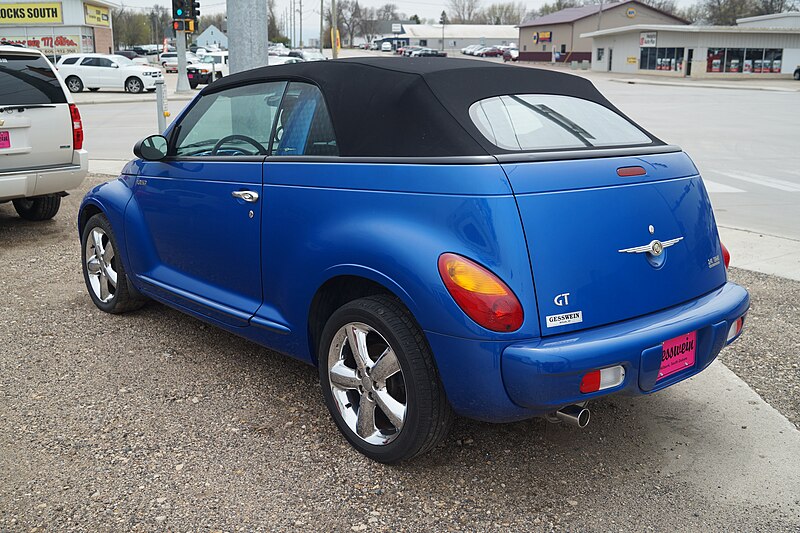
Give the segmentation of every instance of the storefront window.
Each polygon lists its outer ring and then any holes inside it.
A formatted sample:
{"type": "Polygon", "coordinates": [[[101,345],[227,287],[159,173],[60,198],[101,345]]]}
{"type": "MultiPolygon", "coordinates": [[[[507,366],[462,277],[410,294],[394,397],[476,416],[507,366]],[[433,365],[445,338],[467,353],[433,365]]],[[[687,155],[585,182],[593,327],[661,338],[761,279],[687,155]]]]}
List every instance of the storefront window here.
{"type": "Polygon", "coordinates": [[[603,60],[604,54],[604,48],[597,48],[597,61],[599,61],[603,60]]]}
{"type": "Polygon", "coordinates": [[[762,72],[781,73],[782,57],[782,49],[765,49],[764,62],[762,72]]]}
{"type": "Polygon", "coordinates": [[[715,48],[709,48],[707,58],[707,72],[722,72],[723,65],[725,56],[725,49],[715,48]]]}
{"type": "Polygon", "coordinates": [[[640,49],[640,57],[639,68],[642,70],[682,71],[683,68],[684,48],[652,48],[644,47],[640,49]]]}
{"type": "Polygon", "coordinates": [[[742,66],[746,49],[727,49],[725,55],[724,72],[737,73],[742,72],[742,66]]]}

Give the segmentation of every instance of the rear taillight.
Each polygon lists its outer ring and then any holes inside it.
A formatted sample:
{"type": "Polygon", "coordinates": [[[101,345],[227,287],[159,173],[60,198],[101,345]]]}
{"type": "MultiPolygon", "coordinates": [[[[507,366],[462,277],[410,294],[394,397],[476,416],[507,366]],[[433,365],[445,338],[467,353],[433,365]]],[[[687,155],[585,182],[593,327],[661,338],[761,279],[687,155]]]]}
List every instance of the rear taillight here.
{"type": "Polygon", "coordinates": [[[723,261],[725,269],[728,269],[730,262],[730,254],[728,250],[724,245],[725,244],[720,243],[722,251],[723,259],[723,261]]]}
{"type": "Polygon", "coordinates": [[[73,138],[73,150],[78,150],[82,149],[84,138],[82,122],[79,110],[75,104],[69,104],[70,113],[71,115],[73,138]]]}
{"type": "Polygon", "coordinates": [[[584,375],[580,384],[580,392],[584,394],[615,387],[619,385],[624,381],[625,375],[624,367],[617,365],[617,366],[591,371],[584,375]]]}
{"type": "Polygon", "coordinates": [[[520,302],[507,285],[489,270],[466,258],[452,253],[445,253],[440,256],[438,263],[439,272],[448,291],[461,309],[473,320],[484,328],[499,332],[508,332],[518,330],[523,322],[524,314],[520,302]]]}

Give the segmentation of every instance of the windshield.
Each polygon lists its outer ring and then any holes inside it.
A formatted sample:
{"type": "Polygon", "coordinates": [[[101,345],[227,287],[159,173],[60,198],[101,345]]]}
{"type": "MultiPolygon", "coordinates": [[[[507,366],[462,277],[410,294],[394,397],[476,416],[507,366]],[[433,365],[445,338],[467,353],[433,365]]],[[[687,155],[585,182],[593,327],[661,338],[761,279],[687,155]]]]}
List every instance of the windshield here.
{"type": "Polygon", "coordinates": [[[651,144],[652,140],[636,126],[612,110],[593,102],[572,97],[552,95],[507,95],[480,100],[470,107],[469,114],[474,124],[489,141],[504,150],[521,151],[586,148],[651,144]]]}
{"type": "Polygon", "coordinates": [[[219,58],[215,58],[214,56],[204,56],[201,60],[202,63],[209,63],[211,64],[216,63],[220,63],[219,58]]]}

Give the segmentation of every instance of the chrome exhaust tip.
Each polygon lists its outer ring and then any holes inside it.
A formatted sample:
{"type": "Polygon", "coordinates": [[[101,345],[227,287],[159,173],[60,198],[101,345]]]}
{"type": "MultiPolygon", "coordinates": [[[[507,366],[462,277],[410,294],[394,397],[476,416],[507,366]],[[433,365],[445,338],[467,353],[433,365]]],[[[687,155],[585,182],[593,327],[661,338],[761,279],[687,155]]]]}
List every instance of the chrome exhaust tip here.
{"type": "Polygon", "coordinates": [[[555,412],[556,418],[563,422],[580,428],[584,428],[588,425],[591,416],[589,408],[574,404],[562,408],[555,412]]]}

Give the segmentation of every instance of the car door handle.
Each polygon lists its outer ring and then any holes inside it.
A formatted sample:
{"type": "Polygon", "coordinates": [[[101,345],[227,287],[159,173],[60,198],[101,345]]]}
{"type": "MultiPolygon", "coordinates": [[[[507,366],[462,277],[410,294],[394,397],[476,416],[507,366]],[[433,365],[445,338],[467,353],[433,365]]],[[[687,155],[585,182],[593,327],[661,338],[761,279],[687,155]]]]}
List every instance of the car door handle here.
{"type": "Polygon", "coordinates": [[[235,198],[242,199],[243,201],[253,203],[257,201],[259,197],[258,193],[252,191],[244,190],[242,191],[233,191],[231,195],[235,198]]]}

